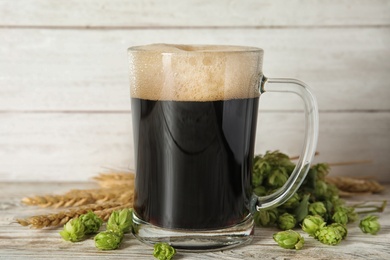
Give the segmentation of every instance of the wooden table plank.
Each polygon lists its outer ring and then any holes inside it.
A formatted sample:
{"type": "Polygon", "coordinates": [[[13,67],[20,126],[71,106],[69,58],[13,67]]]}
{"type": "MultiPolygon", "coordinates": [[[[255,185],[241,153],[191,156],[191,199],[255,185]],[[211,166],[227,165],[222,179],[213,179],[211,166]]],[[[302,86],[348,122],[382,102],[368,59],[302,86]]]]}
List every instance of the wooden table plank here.
{"type": "Polygon", "coordinates": [[[388,25],[390,21],[388,14],[390,8],[388,0],[350,0],[328,1],[297,0],[291,1],[276,0],[270,1],[248,0],[244,1],[230,0],[209,1],[205,0],[172,1],[150,0],[139,1],[105,0],[82,1],[76,0],[59,1],[39,0],[19,0],[17,1],[0,1],[0,24],[7,26],[27,26],[70,27],[74,26],[90,28],[99,27],[161,27],[172,26],[177,27],[214,26],[304,26],[381,25],[388,25]]]}
{"type": "MultiPolygon", "coordinates": [[[[52,193],[61,193],[76,188],[91,188],[95,185],[91,183],[0,183],[0,259],[7,259],[54,259],[94,259],[98,258],[111,259],[152,259],[152,248],[144,245],[128,234],[119,250],[99,252],[94,246],[92,238],[78,243],[63,242],[58,233],[60,229],[35,230],[20,226],[13,220],[18,217],[40,214],[44,210],[22,205],[19,201],[25,196],[52,193]]],[[[337,246],[326,246],[302,233],[306,241],[303,249],[299,251],[283,249],[276,245],[271,236],[277,230],[272,228],[256,228],[254,238],[251,244],[227,250],[203,253],[178,253],[174,259],[292,259],[390,259],[390,211],[387,207],[384,213],[380,213],[381,231],[375,236],[364,234],[359,230],[356,223],[350,224],[348,228],[349,232],[347,239],[337,246]]],[[[386,190],[383,194],[358,197],[350,199],[351,202],[390,199],[390,185],[386,185],[386,190]]]]}

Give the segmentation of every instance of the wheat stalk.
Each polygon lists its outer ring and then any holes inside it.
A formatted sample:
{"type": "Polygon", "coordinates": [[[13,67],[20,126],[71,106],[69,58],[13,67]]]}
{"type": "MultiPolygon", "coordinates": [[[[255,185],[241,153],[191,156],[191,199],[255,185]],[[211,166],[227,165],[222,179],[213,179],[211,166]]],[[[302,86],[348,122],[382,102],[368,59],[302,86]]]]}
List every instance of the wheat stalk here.
{"type": "Polygon", "coordinates": [[[104,220],[107,220],[112,211],[125,208],[131,208],[133,204],[132,202],[124,204],[119,202],[108,201],[104,203],[98,204],[92,204],[71,209],[52,214],[41,215],[29,217],[24,219],[17,219],[16,221],[23,226],[30,226],[38,229],[46,227],[56,227],[64,225],[66,223],[71,219],[87,213],[90,211],[94,212],[96,214],[104,220]]]}
{"type": "Polygon", "coordinates": [[[105,221],[107,221],[108,220],[110,216],[113,211],[120,210],[126,208],[131,208],[133,207],[133,203],[132,202],[130,203],[123,204],[121,205],[116,207],[104,209],[103,210],[95,211],[95,214],[99,216],[99,217],[105,221]]]}
{"type": "Polygon", "coordinates": [[[127,186],[134,187],[134,182],[135,176],[133,173],[129,172],[116,172],[114,171],[110,173],[102,173],[95,177],[93,179],[98,182],[99,185],[103,188],[110,188],[114,187],[127,186]]]}
{"type": "Polygon", "coordinates": [[[349,177],[335,176],[331,177],[327,176],[326,179],[327,182],[336,186],[336,187],[347,195],[349,193],[378,193],[384,190],[384,187],[374,180],[362,179],[355,178],[349,177]]]}
{"type": "Polygon", "coordinates": [[[103,202],[117,199],[121,197],[131,197],[133,193],[133,187],[124,185],[114,189],[102,189],[76,190],[72,190],[62,195],[48,195],[29,197],[23,198],[22,202],[27,205],[31,205],[43,207],[51,207],[56,208],[63,207],[80,206],[90,204],[99,203],[103,202]]]}
{"type": "Polygon", "coordinates": [[[22,198],[22,204],[44,207],[51,207],[55,208],[64,207],[79,206],[113,200],[133,192],[134,188],[134,174],[127,172],[113,172],[109,173],[103,173],[93,178],[103,188],[84,190],[73,190],[61,195],[47,195],[22,198]]]}

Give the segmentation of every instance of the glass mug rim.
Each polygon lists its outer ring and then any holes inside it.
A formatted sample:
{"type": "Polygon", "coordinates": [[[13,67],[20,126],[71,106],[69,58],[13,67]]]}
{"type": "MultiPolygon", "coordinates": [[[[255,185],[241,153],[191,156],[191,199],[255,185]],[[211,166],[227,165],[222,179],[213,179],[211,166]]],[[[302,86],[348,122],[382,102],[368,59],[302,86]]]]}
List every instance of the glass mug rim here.
{"type": "Polygon", "coordinates": [[[262,48],[250,46],[238,45],[225,45],[203,44],[162,44],[158,43],[158,44],[132,46],[127,49],[128,52],[140,52],[159,53],[162,55],[192,55],[212,53],[215,54],[221,53],[222,54],[230,54],[253,53],[258,53],[262,54],[265,52],[262,48]],[[156,46],[161,47],[161,50],[157,49],[156,46]],[[169,45],[170,50],[165,49],[169,45]]]}

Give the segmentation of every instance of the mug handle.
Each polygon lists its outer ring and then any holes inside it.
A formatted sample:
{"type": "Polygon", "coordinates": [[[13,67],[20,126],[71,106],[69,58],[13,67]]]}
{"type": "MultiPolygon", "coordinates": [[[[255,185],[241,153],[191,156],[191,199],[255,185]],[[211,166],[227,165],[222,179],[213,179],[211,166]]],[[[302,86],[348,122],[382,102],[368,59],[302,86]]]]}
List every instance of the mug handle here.
{"type": "Polygon", "coordinates": [[[314,95],[306,84],[296,79],[270,78],[263,77],[260,86],[260,94],[267,92],[284,92],[298,94],[302,99],[304,104],[305,120],[305,131],[303,147],[298,161],[292,173],[286,183],[282,187],[272,194],[264,196],[259,196],[252,194],[250,209],[252,213],[253,213],[259,210],[279,206],[288,200],[299,188],[306,176],[310,168],[310,165],[314,156],[317,144],[318,134],[318,126],[319,122],[318,117],[318,106],[314,95]]]}

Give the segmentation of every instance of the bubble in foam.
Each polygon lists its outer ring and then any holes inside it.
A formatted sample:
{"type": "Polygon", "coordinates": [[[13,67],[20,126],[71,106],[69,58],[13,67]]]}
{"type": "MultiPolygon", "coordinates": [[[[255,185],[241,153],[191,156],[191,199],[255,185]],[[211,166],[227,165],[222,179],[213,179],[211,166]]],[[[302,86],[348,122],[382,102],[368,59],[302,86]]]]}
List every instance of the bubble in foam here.
{"type": "Polygon", "coordinates": [[[253,47],[210,45],[183,45],[154,44],[129,48],[131,97],[153,100],[203,101],[208,101],[255,97],[259,95],[258,85],[261,75],[263,51],[253,47]]]}

